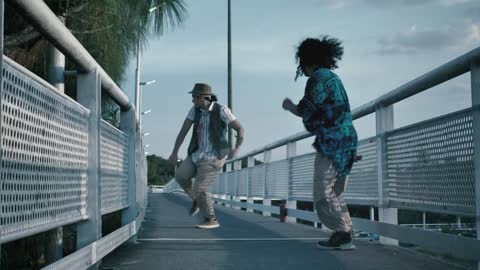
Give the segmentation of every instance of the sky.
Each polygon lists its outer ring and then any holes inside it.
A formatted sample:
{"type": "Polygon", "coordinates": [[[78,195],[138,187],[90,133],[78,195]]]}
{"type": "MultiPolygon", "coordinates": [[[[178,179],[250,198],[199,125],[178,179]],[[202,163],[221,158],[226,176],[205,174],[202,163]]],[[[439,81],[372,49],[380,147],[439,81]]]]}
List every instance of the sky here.
{"type": "MultiPolygon", "coordinates": [[[[303,94],[306,78],[302,77],[294,81],[296,66],[294,56],[296,47],[305,38],[327,35],[340,39],[344,47],[344,56],[335,72],[340,76],[347,91],[352,110],[480,46],[480,0],[249,0],[232,0],[232,84],[233,112],[245,129],[245,140],[239,154],[244,154],[304,130],[301,120],[280,108],[282,101],[286,96],[298,103],[303,94]]],[[[167,158],[171,153],[176,137],[185,118],[192,105],[191,97],[188,93],[196,82],[209,83],[219,98],[219,103],[227,105],[227,0],[186,0],[188,17],[183,26],[175,31],[169,31],[159,38],[150,40],[141,57],[141,81],[157,80],[153,83],[143,87],[142,111],[153,110],[142,117],[142,130],[151,134],[144,137],[144,143],[150,145],[145,151],[167,158]]],[[[461,76],[394,105],[394,127],[397,128],[471,106],[470,73],[461,76]]],[[[373,113],[353,122],[361,139],[375,135],[375,118],[373,113]]],[[[121,86],[133,102],[134,88],[135,58],[132,58],[130,67],[121,86]]],[[[297,143],[297,154],[313,152],[311,137],[297,143]]],[[[184,159],[191,134],[188,134],[179,152],[179,157],[184,159]]],[[[273,151],[273,160],[285,158],[285,147],[273,151]]]]}

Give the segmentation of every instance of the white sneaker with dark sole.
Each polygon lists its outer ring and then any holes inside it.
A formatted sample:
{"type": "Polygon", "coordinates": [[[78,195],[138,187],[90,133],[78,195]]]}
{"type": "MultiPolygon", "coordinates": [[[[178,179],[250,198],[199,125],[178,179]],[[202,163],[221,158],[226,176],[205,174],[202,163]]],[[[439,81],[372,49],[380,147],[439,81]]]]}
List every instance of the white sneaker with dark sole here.
{"type": "Polygon", "coordinates": [[[196,225],[197,228],[204,229],[211,229],[220,227],[220,226],[217,220],[212,220],[206,219],[203,223],[196,225]]]}

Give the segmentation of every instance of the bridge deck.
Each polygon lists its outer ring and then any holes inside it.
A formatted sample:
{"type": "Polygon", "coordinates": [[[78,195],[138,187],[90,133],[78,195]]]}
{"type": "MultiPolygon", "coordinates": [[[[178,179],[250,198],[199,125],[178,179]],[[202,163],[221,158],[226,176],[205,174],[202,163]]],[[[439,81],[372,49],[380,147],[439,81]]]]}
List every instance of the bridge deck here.
{"type": "Polygon", "coordinates": [[[312,269],[377,269],[388,270],[405,269],[414,270],[429,269],[444,270],[461,269],[428,256],[402,248],[389,247],[361,239],[356,240],[357,251],[326,251],[317,249],[315,245],[319,238],[325,238],[329,235],[313,227],[299,224],[281,223],[275,218],[262,216],[221,206],[216,206],[216,212],[222,227],[211,230],[204,230],[193,228],[202,219],[198,216],[190,217],[187,213],[190,206],[190,199],[178,194],[150,194],[146,217],[138,236],[138,244],[125,244],[103,259],[103,269],[179,269],[194,270],[230,269],[234,270],[257,269],[295,269],[299,270],[312,269]]]}

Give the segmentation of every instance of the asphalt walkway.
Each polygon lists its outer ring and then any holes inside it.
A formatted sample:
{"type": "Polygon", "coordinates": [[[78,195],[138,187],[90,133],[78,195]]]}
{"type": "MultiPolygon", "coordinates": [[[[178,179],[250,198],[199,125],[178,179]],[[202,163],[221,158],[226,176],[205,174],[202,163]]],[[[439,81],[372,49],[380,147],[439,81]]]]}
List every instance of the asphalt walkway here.
{"type": "Polygon", "coordinates": [[[138,244],[124,244],[103,259],[102,269],[136,269],[181,270],[213,270],[218,269],[241,270],[259,269],[278,270],[338,269],[379,270],[398,270],[402,269],[417,270],[451,270],[462,269],[425,255],[402,248],[384,246],[376,242],[360,239],[356,240],[357,251],[324,251],[316,248],[316,242],[320,239],[325,239],[329,235],[316,228],[300,224],[282,223],[276,218],[263,216],[222,206],[216,206],[216,213],[222,227],[210,230],[195,229],[195,225],[201,221],[200,215],[191,218],[187,213],[192,202],[184,195],[155,193],[149,195],[149,204],[144,222],[138,234],[138,244]]]}

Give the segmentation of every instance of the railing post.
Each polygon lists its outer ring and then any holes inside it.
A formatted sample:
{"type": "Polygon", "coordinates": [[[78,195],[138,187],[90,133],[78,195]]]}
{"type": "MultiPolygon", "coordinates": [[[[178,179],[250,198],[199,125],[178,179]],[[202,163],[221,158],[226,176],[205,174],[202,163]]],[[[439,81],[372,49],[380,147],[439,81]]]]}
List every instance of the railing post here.
{"type": "MultiPolygon", "coordinates": [[[[250,188],[251,190],[251,178],[249,174],[248,178],[247,191],[247,203],[249,204],[253,204],[254,202],[254,200],[252,196],[251,195],[250,188]]],[[[247,164],[248,168],[251,168],[255,166],[255,161],[253,156],[248,156],[248,159],[247,164]]],[[[254,211],[253,209],[249,208],[247,208],[247,212],[249,212],[253,213],[254,211]]],[[[250,175],[250,170],[252,169],[249,169],[249,173],[250,175]]]]}
{"type": "Polygon", "coordinates": [[[423,228],[425,231],[426,227],[426,213],[424,210],[422,213],[422,222],[423,228]]]}
{"type": "MultiPolygon", "coordinates": [[[[53,44],[49,42],[47,51],[48,53],[48,82],[54,86],[57,90],[63,93],[65,88],[64,85],[65,79],[64,81],[65,63],[65,57],[53,44]]],[[[65,18],[60,15],[60,20],[65,24],[65,18]]]]}
{"type": "MultiPolygon", "coordinates": [[[[147,181],[146,177],[145,158],[144,145],[142,136],[137,136],[136,153],[137,151],[136,162],[137,176],[135,180],[136,184],[136,199],[137,215],[141,213],[142,209],[146,208],[146,189],[147,181]]],[[[141,131],[140,126],[139,129],[141,131]]]]}
{"type": "MultiPolygon", "coordinates": [[[[120,128],[128,137],[128,148],[127,152],[128,158],[128,174],[127,195],[128,207],[122,211],[121,216],[121,222],[122,226],[126,225],[133,221],[137,217],[138,211],[136,201],[136,138],[137,134],[136,129],[136,120],[135,109],[133,108],[128,111],[122,111],[120,114],[120,128]]],[[[136,242],[136,234],[128,241],[132,242],[136,242]]]]}
{"type": "MultiPolygon", "coordinates": [[[[388,208],[388,198],[386,193],[387,173],[387,157],[386,132],[394,128],[394,122],[393,105],[386,107],[376,107],[376,124],[377,146],[377,157],[378,179],[379,217],[379,221],[392,224],[398,224],[398,208],[388,208]]],[[[383,244],[394,245],[398,245],[398,240],[380,236],[380,242],[383,244]]]]}
{"type": "Polygon", "coordinates": [[[86,187],[87,191],[86,204],[88,220],[78,224],[77,229],[77,249],[82,248],[96,241],[101,238],[102,234],[101,230],[102,226],[101,219],[101,203],[100,152],[101,106],[101,81],[97,69],[92,70],[94,71],[84,74],[78,74],[77,81],[77,101],[90,111],[88,122],[89,131],[88,136],[88,162],[87,183],[86,187]]]}
{"type": "MultiPolygon", "coordinates": [[[[291,200],[290,198],[291,190],[293,185],[292,180],[292,163],[293,159],[296,155],[296,142],[290,142],[287,144],[287,148],[288,172],[288,198],[286,202],[286,208],[289,209],[297,209],[297,201],[295,200],[291,200]]],[[[289,222],[296,223],[297,219],[293,217],[288,216],[288,213],[287,216],[286,221],[289,222]]]]}
{"type": "MultiPolygon", "coordinates": [[[[480,57],[476,57],[478,58],[472,60],[471,65],[471,86],[472,106],[473,122],[472,120],[473,128],[474,154],[474,167],[475,189],[475,215],[477,236],[477,240],[480,240],[480,57]]],[[[480,262],[477,262],[477,269],[480,270],[480,262]]]]}
{"type": "MultiPolygon", "coordinates": [[[[271,199],[266,199],[268,195],[267,175],[267,170],[268,164],[271,160],[271,150],[269,150],[264,152],[264,163],[265,167],[264,180],[264,188],[263,205],[267,206],[271,206],[271,199]]],[[[271,216],[271,212],[262,211],[262,215],[265,216],[271,216]]]]}
{"type": "MultiPolygon", "coordinates": [[[[48,44],[47,71],[48,81],[59,93],[64,93],[65,88],[64,88],[65,56],[51,43],[48,44]]],[[[63,236],[64,234],[63,227],[57,227],[47,233],[47,239],[48,239],[46,256],[47,262],[55,262],[63,257],[62,244],[63,246],[63,236]]],[[[60,17],[64,24],[64,21],[63,17],[60,17]]]]}
{"type": "MultiPolygon", "coordinates": [[[[236,202],[240,202],[241,200],[239,195],[238,194],[240,172],[242,168],[242,160],[238,160],[233,163],[235,175],[235,192],[233,200],[236,202]]],[[[242,208],[238,206],[234,206],[234,209],[240,209],[242,208]]]]}
{"type": "MultiPolygon", "coordinates": [[[[221,199],[225,200],[229,200],[231,198],[228,198],[228,191],[229,177],[228,179],[229,174],[233,169],[233,167],[231,163],[228,163],[226,166],[226,172],[224,180],[224,188],[223,192],[221,196],[221,199]]],[[[227,201],[227,203],[225,203],[226,208],[227,207],[231,207],[230,206],[227,201]]]]}

